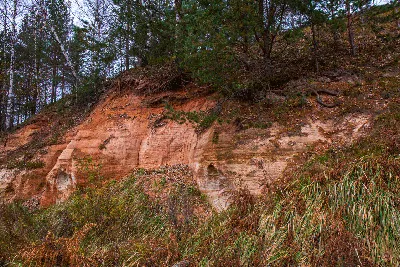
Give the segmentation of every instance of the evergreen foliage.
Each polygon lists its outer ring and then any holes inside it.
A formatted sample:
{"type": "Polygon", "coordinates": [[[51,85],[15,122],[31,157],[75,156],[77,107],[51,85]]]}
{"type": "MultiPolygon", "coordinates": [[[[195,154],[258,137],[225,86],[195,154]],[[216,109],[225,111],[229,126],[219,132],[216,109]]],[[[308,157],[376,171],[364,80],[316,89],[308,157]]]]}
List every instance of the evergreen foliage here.
{"type": "MultiPolygon", "coordinates": [[[[364,44],[357,36],[363,33],[353,31],[356,14],[363,28],[373,29],[378,34],[376,20],[369,15],[368,10],[374,3],[369,0],[234,0],[230,1],[216,0],[153,0],[149,1],[129,0],[89,0],[70,2],[63,0],[31,0],[23,3],[19,0],[2,0],[0,19],[1,58],[0,79],[1,84],[0,99],[0,127],[2,131],[10,129],[26,120],[47,105],[72,93],[81,104],[90,103],[99,93],[103,82],[130,68],[174,62],[178,68],[200,83],[207,84],[228,95],[254,100],[272,87],[279,85],[294,74],[287,71],[293,62],[287,58],[282,48],[286,45],[303,45],[302,40],[306,40],[310,49],[309,59],[303,67],[305,71],[315,71],[318,75],[327,57],[323,46],[333,46],[320,39],[321,29],[327,25],[331,32],[335,50],[347,49],[354,57],[364,44]],[[311,38],[307,39],[303,32],[309,26],[311,30],[311,38]]],[[[398,2],[393,0],[393,18],[398,17],[398,2]]]]}

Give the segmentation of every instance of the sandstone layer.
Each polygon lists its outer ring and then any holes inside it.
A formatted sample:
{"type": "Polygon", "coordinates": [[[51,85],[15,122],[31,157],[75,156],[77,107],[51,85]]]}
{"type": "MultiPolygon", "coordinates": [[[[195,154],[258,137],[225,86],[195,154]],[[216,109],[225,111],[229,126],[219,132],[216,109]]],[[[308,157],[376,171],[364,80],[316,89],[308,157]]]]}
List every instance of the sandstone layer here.
{"type": "MultiPolygon", "coordinates": [[[[233,123],[222,123],[215,122],[206,130],[198,131],[193,123],[168,119],[160,120],[165,112],[164,102],[173,96],[172,106],[174,110],[186,112],[200,112],[212,109],[216,105],[215,95],[192,95],[188,97],[186,91],[161,93],[151,96],[138,96],[131,92],[120,93],[110,92],[94,109],[85,121],[68,132],[60,143],[47,146],[36,155],[36,160],[44,162],[44,167],[32,170],[0,169],[0,195],[3,200],[10,201],[15,199],[34,200],[44,206],[64,200],[79,186],[89,185],[88,172],[95,172],[105,180],[121,178],[131,173],[133,169],[142,168],[150,169],[168,165],[184,164],[189,166],[199,187],[208,197],[213,206],[218,210],[226,208],[229,203],[231,193],[239,188],[247,188],[252,194],[260,194],[264,185],[280,177],[285,169],[295,156],[315,145],[327,145],[333,142],[350,142],[362,134],[371,119],[364,115],[348,116],[339,121],[307,118],[295,134],[284,134],[284,127],[276,122],[266,129],[253,128],[241,130],[233,123]]],[[[5,155],[40,137],[35,135],[41,122],[30,124],[11,135],[5,145],[0,148],[0,155],[5,155]]]]}

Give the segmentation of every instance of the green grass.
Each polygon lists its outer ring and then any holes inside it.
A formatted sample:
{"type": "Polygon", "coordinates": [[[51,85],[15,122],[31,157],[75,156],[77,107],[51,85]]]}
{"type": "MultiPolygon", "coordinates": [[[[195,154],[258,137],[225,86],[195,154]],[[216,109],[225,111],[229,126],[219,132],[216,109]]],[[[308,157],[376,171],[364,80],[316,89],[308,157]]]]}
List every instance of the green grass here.
{"type": "MultiPolygon", "coordinates": [[[[195,185],[168,178],[171,172],[166,167],[153,171],[139,169],[123,180],[93,183],[93,188],[79,189],[69,200],[46,209],[31,211],[17,203],[0,206],[0,265],[49,266],[85,265],[94,266],[170,266],[185,259],[195,266],[400,266],[400,151],[398,145],[400,141],[400,110],[398,105],[389,105],[387,110],[376,117],[367,136],[347,147],[332,147],[324,153],[309,153],[305,163],[292,170],[290,174],[266,188],[265,194],[257,198],[252,196],[244,189],[233,196],[233,203],[229,209],[220,213],[212,212],[205,197],[195,185]],[[158,175],[158,181],[152,178],[152,174],[158,175]]],[[[89,158],[82,160],[81,169],[87,171],[87,176],[96,175],[99,167],[89,158]]],[[[172,174],[176,177],[181,177],[177,168],[172,174]]]]}
{"type": "MultiPolygon", "coordinates": [[[[277,186],[259,199],[252,197],[245,190],[234,196],[234,203],[226,212],[214,213],[207,219],[187,208],[206,201],[197,188],[176,183],[168,192],[167,199],[154,199],[147,194],[140,180],[140,176],[132,175],[120,182],[111,181],[103,186],[79,191],[66,202],[33,212],[18,204],[1,205],[0,234],[0,255],[4,262],[22,263],[26,265],[79,264],[101,265],[100,261],[110,267],[115,262],[122,266],[149,265],[164,266],[185,259],[198,266],[220,266],[232,264],[236,266],[316,266],[349,266],[375,264],[383,266],[395,266],[400,264],[400,212],[398,206],[400,199],[400,157],[385,158],[372,156],[359,159],[345,165],[340,172],[329,171],[321,176],[311,176],[309,171],[314,165],[323,163],[330,166],[330,153],[313,159],[295,174],[297,178],[277,186]],[[75,241],[78,245],[73,257],[69,248],[75,241]]],[[[165,177],[162,186],[167,187],[165,177]]]]}
{"type": "Polygon", "coordinates": [[[16,160],[8,162],[6,167],[9,169],[17,169],[22,170],[24,169],[29,170],[42,168],[46,165],[45,164],[43,161],[39,160],[35,161],[23,160],[16,160]]]}
{"type": "Polygon", "coordinates": [[[212,111],[211,112],[203,111],[191,111],[187,112],[183,111],[179,111],[175,110],[172,106],[167,103],[165,105],[166,115],[165,113],[165,118],[168,119],[178,122],[180,124],[184,124],[182,123],[188,122],[193,124],[196,125],[196,130],[200,132],[205,130],[209,128],[218,118],[218,114],[212,111]]]}
{"type": "Polygon", "coordinates": [[[167,200],[163,202],[159,199],[155,199],[146,194],[142,183],[133,175],[120,182],[111,181],[104,186],[80,190],[63,204],[58,204],[46,209],[31,212],[18,203],[0,206],[1,215],[0,222],[0,258],[4,264],[9,261],[19,264],[39,266],[70,265],[101,265],[99,261],[108,262],[107,266],[112,266],[111,262],[115,261],[128,266],[135,263],[142,265],[155,265],[159,266],[172,263],[179,256],[177,243],[171,242],[171,238],[185,239],[200,219],[195,216],[188,203],[204,203],[204,199],[199,192],[191,186],[175,185],[170,189],[167,200]],[[71,250],[80,255],[79,260],[70,254],[71,250]],[[69,247],[75,242],[79,242],[76,250],[69,247]],[[166,256],[171,254],[170,259],[166,256]],[[85,235],[80,236],[83,231],[85,235]]]}

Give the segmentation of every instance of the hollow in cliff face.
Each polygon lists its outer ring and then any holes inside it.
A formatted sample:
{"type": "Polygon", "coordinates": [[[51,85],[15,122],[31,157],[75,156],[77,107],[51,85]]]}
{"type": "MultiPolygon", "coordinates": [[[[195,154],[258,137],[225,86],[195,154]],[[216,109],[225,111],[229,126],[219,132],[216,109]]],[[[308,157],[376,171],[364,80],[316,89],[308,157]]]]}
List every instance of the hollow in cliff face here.
{"type": "MultiPolygon", "coordinates": [[[[173,97],[172,106],[176,114],[196,114],[212,109],[216,103],[214,95],[187,96],[187,91],[159,93],[150,97],[136,95],[132,93],[119,94],[112,92],[99,103],[85,121],[68,132],[61,143],[47,146],[44,153],[35,156],[46,164],[40,170],[22,171],[13,171],[1,170],[0,182],[3,198],[8,199],[38,197],[44,206],[64,200],[79,186],[90,186],[89,176],[92,171],[104,181],[110,179],[117,179],[127,175],[137,168],[155,169],[161,166],[181,164],[187,165],[191,168],[194,179],[216,209],[221,210],[228,206],[232,192],[240,188],[247,188],[252,194],[260,194],[264,185],[281,176],[286,167],[292,162],[294,156],[307,150],[312,145],[326,145],[332,142],[350,141],[359,136],[367,125],[370,118],[366,116],[349,116],[339,122],[308,119],[295,135],[285,135],[283,126],[276,123],[265,129],[251,128],[245,130],[239,129],[235,123],[213,123],[209,128],[198,131],[196,125],[188,120],[183,121],[167,114],[162,102],[173,97]],[[79,162],[87,157],[91,159],[90,164],[83,168],[79,162]]],[[[12,143],[0,152],[4,154],[27,143],[30,135],[22,129],[12,136],[12,143]]],[[[31,124],[25,130],[31,132],[36,126],[31,124]]]]}

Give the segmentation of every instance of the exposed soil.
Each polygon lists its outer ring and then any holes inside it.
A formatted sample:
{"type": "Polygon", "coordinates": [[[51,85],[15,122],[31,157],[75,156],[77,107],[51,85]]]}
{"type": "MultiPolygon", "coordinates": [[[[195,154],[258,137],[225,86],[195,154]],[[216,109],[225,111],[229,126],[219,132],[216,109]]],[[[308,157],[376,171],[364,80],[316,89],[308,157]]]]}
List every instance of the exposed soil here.
{"type": "MultiPolygon", "coordinates": [[[[45,163],[40,168],[30,169],[1,169],[0,186],[2,198],[8,200],[38,198],[42,207],[66,199],[78,186],[88,186],[93,182],[87,177],[98,178],[104,181],[122,178],[138,168],[152,169],[180,164],[188,165],[201,191],[205,193],[214,207],[218,210],[224,209],[229,205],[232,192],[240,188],[247,188],[252,194],[260,194],[265,185],[280,177],[296,155],[311,149],[325,149],[332,144],[341,144],[351,142],[362,135],[367,129],[373,116],[365,112],[341,112],[343,105],[331,109],[323,108],[315,102],[315,96],[305,94],[305,108],[296,104],[299,99],[288,100],[277,96],[272,100],[268,98],[256,107],[231,100],[226,103],[220,117],[209,127],[199,131],[197,126],[188,120],[176,120],[166,117],[166,102],[175,111],[184,114],[189,112],[206,114],[216,105],[218,98],[215,94],[205,93],[203,88],[190,84],[176,91],[156,93],[146,96],[137,94],[130,90],[110,90],[82,123],[66,132],[57,144],[47,145],[33,155],[33,159],[45,163]],[[289,116],[285,109],[293,109],[289,116]],[[81,165],[86,159],[86,165],[81,165]]],[[[0,148],[0,154],[3,158],[41,138],[38,134],[43,126],[43,120],[33,120],[33,122],[10,135],[6,144],[0,148]]],[[[327,87],[340,87],[342,96],[345,87],[340,80],[334,83],[330,81],[323,83],[327,87]]],[[[305,86],[306,82],[301,82],[295,86],[305,86]]]]}

